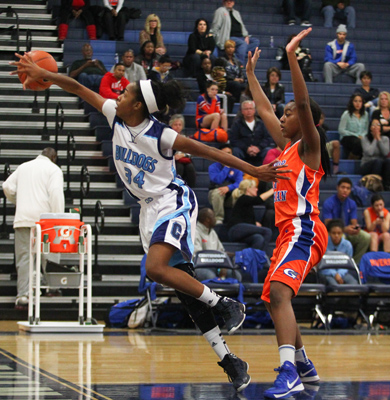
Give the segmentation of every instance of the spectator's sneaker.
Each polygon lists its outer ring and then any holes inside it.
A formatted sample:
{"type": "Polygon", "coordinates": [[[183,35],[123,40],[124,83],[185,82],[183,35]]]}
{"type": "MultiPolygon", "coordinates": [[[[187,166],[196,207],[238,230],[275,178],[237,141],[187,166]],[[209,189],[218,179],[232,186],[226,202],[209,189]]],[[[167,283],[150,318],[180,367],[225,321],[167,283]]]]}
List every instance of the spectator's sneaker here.
{"type": "Polygon", "coordinates": [[[309,359],[307,363],[297,361],[296,364],[296,368],[302,383],[311,382],[309,383],[319,382],[320,379],[313,364],[309,359]]]}
{"type": "Polygon", "coordinates": [[[249,368],[248,363],[238,358],[234,354],[230,353],[231,354],[226,354],[222,361],[217,364],[222,367],[224,371],[228,376],[229,380],[233,385],[235,389],[239,392],[246,388],[249,384],[251,380],[250,376],[247,372],[249,368]]]}
{"type": "Polygon", "coordinates": [[[296,24],[295,20],[289,20],[288,23],[289,26],[292,26],[296,24]]]}
{"type": "Polygon", "coordinates": [[[233,334],[242,324],[244,321],[246,316],[245,313],[245,305],[241,303],[231,299],[227,297],[222,297],[215,306],[214,308],[222,317],[224,319],[226,328],[229,334],[233,334]]]}
{"type": "Polygon", "coordinates": [[[264,397],[268,398],[279,399],[285,399],[304,390],[304,387],[300,379],[296,369],[295,365],[288,361],[285,361],[283,365],[274,371],[279,372],[279,374],[274,383],[274,386],[264,392],[264,397]]]}
{"type": "Polygon", "coordinates": [[[313,400],[315,399],[320,388],[321,387],[317,384],[318,385],[312,384],[304,384],[304,391],[300,392],[295,398],[295,400],[313,400]]]}
{"type": "Polygon", "coordinates": [[[17,296],[15,303],[15,309],[26,309],[28,305],[29,301],[29,300],[27,295],[17,296]]]}
{"type": "Polygon", "coordinates": [[[301,26],[309,27],[313,25],[308,21],[306,20],[301,22],[301,26]]]}

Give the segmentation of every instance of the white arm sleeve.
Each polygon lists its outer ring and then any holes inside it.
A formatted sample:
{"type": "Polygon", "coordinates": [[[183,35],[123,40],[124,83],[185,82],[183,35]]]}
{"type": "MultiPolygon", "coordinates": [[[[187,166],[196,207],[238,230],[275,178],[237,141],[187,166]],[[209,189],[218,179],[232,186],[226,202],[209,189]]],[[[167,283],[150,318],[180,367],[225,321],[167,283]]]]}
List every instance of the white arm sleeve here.
{"type": "Polygon", "coordinates": [[[172,156],[173,152],[172,148],[178,134],[177,132],[170,128],[164,128],[163,133],[161,136],[161,150],[168,156],[172,156]]]}
{"type": "Polygon", "coordinates": [[[116,111],[116,101],[111,99],[109,99],[103,104],[102,111],[103,115],[105,115],[111,128],[112,128],[114,117],[115,119],[116,111]]]}

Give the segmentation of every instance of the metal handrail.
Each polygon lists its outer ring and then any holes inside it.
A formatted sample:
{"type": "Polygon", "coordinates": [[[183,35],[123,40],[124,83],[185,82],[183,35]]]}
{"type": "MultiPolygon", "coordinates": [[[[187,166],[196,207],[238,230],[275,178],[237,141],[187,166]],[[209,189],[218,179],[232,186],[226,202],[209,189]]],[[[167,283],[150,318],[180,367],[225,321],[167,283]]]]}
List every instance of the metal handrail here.
{"type": "Polygon", "coordinates": [[[70,187],[70,180],[71,182],[70,173],[70,165],[73,160],[74,162],[76,151],[76,143],[74,137],[72,133],[68,132],[67,139],[67,172],[66,176],[67,184],[67,188],[65,191],[65,198],[66,202],[73,202],[73,198],[72,193],[70,187]]]}
{"type": "Polygon", "coordinates": [[[100,200],[98,200],[95,205],[95,221],[94,225],[95,231],[95,242],[94,267],[97,268],[98,266],[98,235],[102,233],[104,229],[105,215],[104,208],[100,200]],[[100,225],[99,222],[99,217],[100,219],[100,225]]]}
{"type": "Polygon", "coordinates": [[[50,137],[48,132],[47,123],[47,114],[48,104],[50,96],[50,89],[46,89],[45,92],[45,100],[44,119],[44,126],[42,130],[42,140],[50,140],[50,137]]]}
{"type": "Polygon", "coordinates": [[[64,123],[65,118],[64,113],[64,109],[61,103],[62,102],[58,102],[56,106],[55,123],[55,144],[54,148],[58,154],[58,137],[61,133],[62,134],[64,123]]]}
{"type": "Polygon", "coordinates": [[[26,34],[26,52],[30,52],[32,47],[32,34],[30,29],[27,29],[26,34]]]}
{"type": "MultiPolygon", "coordinates": [[[[3,220],[1,229],[0,234],[0,238],[4,239],[8,239],[9,238],[9,234],[7,228],[6,218],[7,200],[7,199],[4,192],[3,195],[4,198],[3,203],[3,220]]],[[[6,181],[6,179],[10,176],[11,172],[10,167],[8,163],[5,163],[4,168],[4,174],[3,172],[4,177],[3,180],[6,181]]]]}
{"type": "Polygon", "coordinates": [[[87,166],[83,165],[81,170],[80,185],[80,217],[82,221],[83,213],[83,199],[87,197],[89,193],[90,187],[90,175],[87,166]],[[86,183],[86,187],[85,188],[84,183],[86,183]]]}
{"type": "MultiPolygon", "coordinates": [[[[7,17],[11,18],[14,14],[16,18],[16,37],[17,45],[16,52],[19,53],[20,53],[19,39],[19,17],[17,12],[10,6],[6,7],[8,8],[2,9],[0,10],[0,14],[4,13],[5,12],[7,17]]],[[[9,28],[13,29],[14,26],[10,26],[12,27],[5,29],[6,30],[11,29],[9,28]]]]}

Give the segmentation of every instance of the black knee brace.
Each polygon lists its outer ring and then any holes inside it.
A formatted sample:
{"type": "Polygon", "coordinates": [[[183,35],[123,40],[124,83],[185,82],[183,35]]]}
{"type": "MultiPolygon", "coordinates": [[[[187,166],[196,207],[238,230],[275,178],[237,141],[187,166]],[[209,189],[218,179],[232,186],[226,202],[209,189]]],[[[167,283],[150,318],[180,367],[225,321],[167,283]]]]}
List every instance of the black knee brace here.
{"type": "MultiPolygon", "coordinates": [[[[195,324],[197,325],[203,334],[209,331],[217,326],[213,313],[210,307],[206,304],[200,301],[193,297],[183,293],[175,290],[176,295],[183,305],[195,324]]],[[[187,273],[192,277],[197,278],[192,264],[188,263],[183,263],[175,266],[175,268],[182,270],[187,273]]]]}

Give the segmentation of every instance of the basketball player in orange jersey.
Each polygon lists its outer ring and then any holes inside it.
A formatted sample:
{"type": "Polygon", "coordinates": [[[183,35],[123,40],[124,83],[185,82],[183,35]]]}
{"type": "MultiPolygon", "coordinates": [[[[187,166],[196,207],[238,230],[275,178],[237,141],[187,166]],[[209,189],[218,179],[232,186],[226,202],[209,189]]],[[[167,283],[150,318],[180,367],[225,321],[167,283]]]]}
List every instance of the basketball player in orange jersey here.
{"type": "Polygon", "coordinates": [[[304,390],[303,382],[317,382],[319,378],[312,362],[307,358],[291,302],[311,268],[319,262],[326,250],[328,241],[326,228],[319,218],[318,202],[319,198],[319,185],[321,177],[329,173],[330,163],[326,148],[326,137],[320,135],[317,129],[321,114],[321,109],[310,97],[298,63],[295,51],[299,44],[310,32],[311,27],[293,38],[286,48],[290,66],[295,100],[288,103],[280,120],[276,117],[272,107],[257,80],[254,73],[260,50],[248,54],[247,74],[251,92],[259,114],[277,145],[283,150],[275,165],[288,164],[293,171],[290,175],[291,180],[274,182],[274,195],[276,226],[280,229],[268,275],[265,281],[262,296],[274,322],[280,354],[280,367],[276,369],[279,374],[272,387],[264,393],[265,397],[282,399],[304,390]]]}

